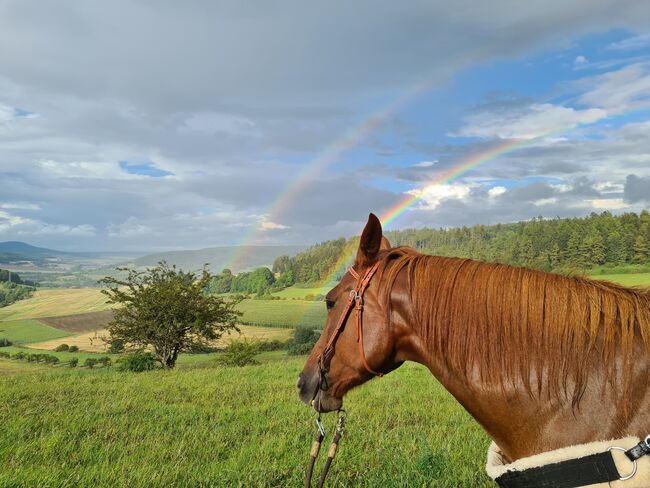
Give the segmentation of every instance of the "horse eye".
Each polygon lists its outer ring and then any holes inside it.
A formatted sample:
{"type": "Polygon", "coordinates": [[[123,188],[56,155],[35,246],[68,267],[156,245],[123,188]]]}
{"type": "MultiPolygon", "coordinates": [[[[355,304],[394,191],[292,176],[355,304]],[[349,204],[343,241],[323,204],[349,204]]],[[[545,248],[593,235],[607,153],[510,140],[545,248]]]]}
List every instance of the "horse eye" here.
{"type": "Polygon", "coordinates": [[[333,309],[336,303],[335,301],[330,299],[326,299],[326,306],[328,310],[333,309]]]}

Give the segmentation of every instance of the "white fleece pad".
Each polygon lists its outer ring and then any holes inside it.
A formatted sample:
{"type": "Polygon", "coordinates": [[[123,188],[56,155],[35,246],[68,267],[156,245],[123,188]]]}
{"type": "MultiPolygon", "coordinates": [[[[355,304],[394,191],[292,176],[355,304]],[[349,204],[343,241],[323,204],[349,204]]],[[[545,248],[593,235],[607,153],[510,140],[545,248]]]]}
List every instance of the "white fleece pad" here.
{"type": "MultiPolygon", "coordinates": [[[[509,471],[519,471],[564,461],[602,452],[613,446],[628,449],[639,443],[640,439],[632,437],[594,442],[566,447],[520,459],[510,464],[505,464],[498,447],[493,441],[488,450],[486,472],[493,480],[509,471]]],[[[650,488],[650,456],[645,456],[637,460],[638,469],[635,476],[629,480],[587,485],[591,488],[601,487],[624,488],[650,488]]],[[[626,457],[623,451],[613,450],[613,457],[618,470],[622,477],[632,472],[633,467],[632,462],[626,457]]]]}

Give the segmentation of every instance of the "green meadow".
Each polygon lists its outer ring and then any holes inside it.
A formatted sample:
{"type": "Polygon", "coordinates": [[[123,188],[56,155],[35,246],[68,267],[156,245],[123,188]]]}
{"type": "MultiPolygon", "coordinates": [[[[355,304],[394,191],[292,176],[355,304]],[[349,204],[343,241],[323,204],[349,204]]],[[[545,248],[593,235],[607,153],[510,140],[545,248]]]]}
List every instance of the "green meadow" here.
{"type": "MultiPolygon", "coordinates": [[[[256,486],[301,486],[315,425],[310,409],[298,402],[294,384],[305,358],[295,358],[239,368],[210,366],[135,374],[117,372],[112,369],[72,370],[62,367],[45,369],[24,364],[21,373],[0,375],[0,486],[80,487],[256,486]]],[[[387,377],[374,380],[349,394],[345,402],[348,413],[347,430],[331,472],[328,486],[407,486],[474,487],[491,486],[483,467],[488,438],[480,428],[423,367],[409,363],[387,377]]],[[[336,415],[328,414],[325,419],[330,437],[336,415]]],[[[0,360],[0,372],[6,363],[15,368],[14,361],[0,360]]]]}
{"type": "Polygon", "coordinates": [[[0,338],[5,338],[16,344],[38,342],[65,337],[71,334],[65,331],[48,326],[37,320],[31,319],[25,319],[23,320],[16,320],[0,322],[0,338]]]}
{"type": "Polygon", "coordinates": [[[271,327],[295,328],[300,325],[308,326],[314,328],[323,328],[327,315],[326,307],[324,301],[292,300],[271,300],[245,299],[237,307],[243,314],[240,320],[242,324],[271,327]]]}

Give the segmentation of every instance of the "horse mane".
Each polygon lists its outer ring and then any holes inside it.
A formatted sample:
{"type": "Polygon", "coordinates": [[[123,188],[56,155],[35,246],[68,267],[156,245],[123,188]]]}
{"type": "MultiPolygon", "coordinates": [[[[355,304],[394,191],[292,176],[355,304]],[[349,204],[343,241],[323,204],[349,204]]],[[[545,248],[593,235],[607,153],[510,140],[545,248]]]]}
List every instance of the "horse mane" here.
{"type": "Polygon", "coordinates": [[[642,342],[644,351],[650,350],[650,290],[627,288],[613,283],[560,275],[524,268],[465,259],[424,255],[405,246],[389,250],[382,273],[381,284],[387,300],[399,271],[406,270],[417,334],[428,345],[430,354],[443,354],[453,369],[468,378],[477,376],[483,384],[514,385],[523,384],[529,394],[565,401],[571,399],[573,408],[578,406],[593,368],[605,367],[605,380],[602,386],[613,385],[627,406],[633,372],[633,358],[642,342]]]}

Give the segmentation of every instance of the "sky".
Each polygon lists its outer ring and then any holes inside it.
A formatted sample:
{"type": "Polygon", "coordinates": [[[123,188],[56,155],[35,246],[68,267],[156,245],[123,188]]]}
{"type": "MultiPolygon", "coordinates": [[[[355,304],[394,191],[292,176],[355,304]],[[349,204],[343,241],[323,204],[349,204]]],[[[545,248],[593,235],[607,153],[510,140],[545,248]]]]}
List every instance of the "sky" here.
{"type": "Polygon", "coordinates": [[[422,197],[387,228],[440,227],[512,222],[537,217],[585,216],[592,212],[637,212],[650,205],[650,11],[645,0],[445,1],[400,2],[377,0],[314,2],[279,0],[274,2],[137,0],[44,2],[29,0],[0,0],[0,240],[20,240],[36,245],[72,251],[156,251],[245,244],[308,244],[359,233],[371,211],[381,215],[411,194],[422,197]],[[445,184],[432,184],[440,175],[503,141],[525,142],[445,184]]]}

